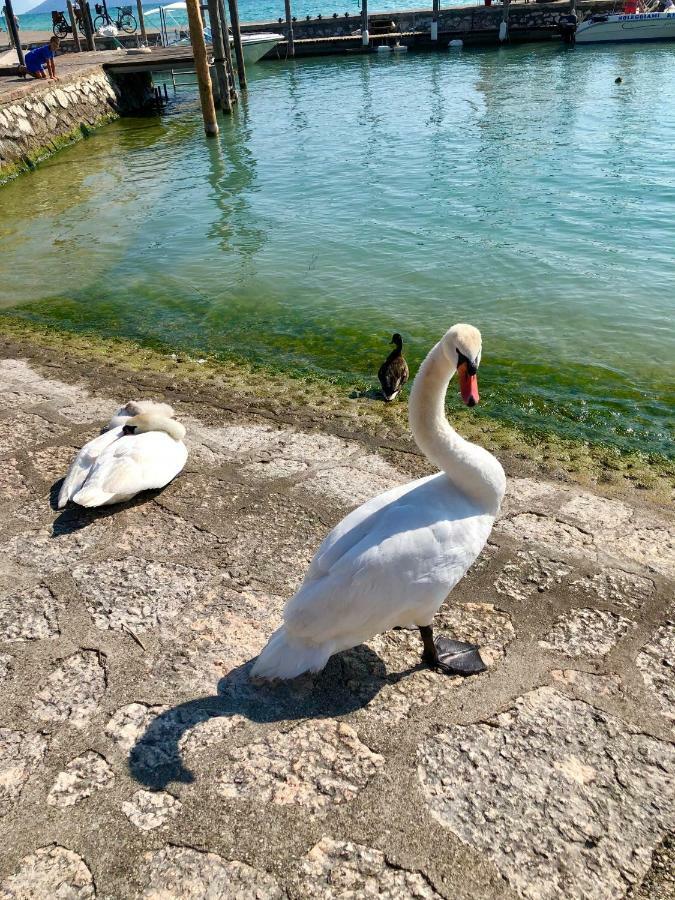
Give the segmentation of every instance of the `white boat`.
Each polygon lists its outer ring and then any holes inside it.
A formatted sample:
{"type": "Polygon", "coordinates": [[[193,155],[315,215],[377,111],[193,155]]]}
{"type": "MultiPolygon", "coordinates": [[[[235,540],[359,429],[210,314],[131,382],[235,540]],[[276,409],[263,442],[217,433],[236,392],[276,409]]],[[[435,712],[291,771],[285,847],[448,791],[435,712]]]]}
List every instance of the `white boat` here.
{"type": "Polygon", "coordinates": [[[579,24],[576,29],[575,39],[577,44],[587,43],[654,41],[675,40],[675,8],[671,11],[624,14],[593,15],[579,24]]]}
{"type": "MultiPolygon", "coordinates": [[[[260,32],[254,33],[241,33],[243,55],[245,64],[251,64],[256,62],[264,56],[280,42],[285,38],[281,35],[276,33],[260,32]]],[[[230,37],[230,44],[233,45],[233,39],[230,37]]]]}

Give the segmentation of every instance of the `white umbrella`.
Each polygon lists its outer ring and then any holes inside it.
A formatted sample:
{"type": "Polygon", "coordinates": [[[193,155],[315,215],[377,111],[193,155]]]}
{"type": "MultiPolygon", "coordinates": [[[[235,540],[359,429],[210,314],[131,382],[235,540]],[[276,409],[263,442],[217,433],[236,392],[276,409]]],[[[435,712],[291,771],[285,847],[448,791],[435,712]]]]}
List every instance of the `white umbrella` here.
{"type": "Polygon", "coordinates": [[[186,3],[181,0],[178,1],[180,2],[176,2],[150,10],[145,12],[145,15],[152,15],[159,14],[160,10],[185,10],[187,7],[186,3]]]}

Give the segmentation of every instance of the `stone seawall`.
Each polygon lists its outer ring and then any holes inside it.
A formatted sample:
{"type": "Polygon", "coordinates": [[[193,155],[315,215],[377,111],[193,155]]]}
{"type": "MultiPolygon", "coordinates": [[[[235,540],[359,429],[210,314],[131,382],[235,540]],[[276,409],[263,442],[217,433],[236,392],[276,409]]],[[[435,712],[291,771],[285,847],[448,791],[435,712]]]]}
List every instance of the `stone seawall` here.
{"type": "Polygon", "coordinates": [[[0,184],[23,171],[31,169],[40,161],[64,146],[84,137],[93,129],[118,117],[120,110],[120,93],[111,79],[98,65],[89,70],[68,76],[57,82],[47,81],[42,85],[31,85],[31,92],[18,90],[0,97],[0,184]]]}

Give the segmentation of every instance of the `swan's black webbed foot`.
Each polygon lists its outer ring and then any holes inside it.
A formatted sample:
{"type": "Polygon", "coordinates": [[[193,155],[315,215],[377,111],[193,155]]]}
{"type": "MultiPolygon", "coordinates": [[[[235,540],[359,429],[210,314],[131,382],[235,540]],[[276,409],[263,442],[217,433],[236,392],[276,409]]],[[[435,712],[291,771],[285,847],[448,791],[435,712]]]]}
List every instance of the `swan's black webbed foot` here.
{"type": "Polygon", "coordinates": [[[455,640],[442,636],[433,637],[433,631],[431,626],[420,627],[420,632],[424,647],[422,658],[425,663],[436,670],[449,675],[467,676],[480,673],[487,669],[480,655],[478,646],[474,644],[455,640]]]}

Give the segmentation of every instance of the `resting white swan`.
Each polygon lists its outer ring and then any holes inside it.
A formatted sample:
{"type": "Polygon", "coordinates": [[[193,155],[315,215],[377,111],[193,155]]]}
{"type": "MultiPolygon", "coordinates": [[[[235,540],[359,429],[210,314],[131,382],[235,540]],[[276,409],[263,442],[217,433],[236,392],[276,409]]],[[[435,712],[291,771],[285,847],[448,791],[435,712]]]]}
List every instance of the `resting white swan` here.
{"type": "Polygon", "coordinates": [[[250,672],[253,678],[290,678],[323,668],[331,655],[355,646],[377,634],[398,626],[418,626],[423,644],[423,661],[448,674],[468,674],[485,669],[476,646],[439,637],[434,641],[431,622],[448,593],[465,574],[486,543],[505,491],[505,474],[498,460],[484,449],[461,438],[448,424],[445,414],[445,396],[450,378],[458,370],[462,398],[470,407],[479,402],[476,373],[481,357],[481,332],[469,325],[459,324],[450,329],[424,360],[412,387],[409,403],[409,421],[418,446],[442,472],[384,492],[353,511],[333,529],[316,552],[298,592],[286,603],[283,626],[274,633],[250,672]]]}
{"type": "Polygon", "coordinates": [[[59,493],[58,507],[63,508],[70,500],[82,506],[93,507],[123,502],[130,499],[141,491],[165,487],[183,468],[187,458],[187,450],[183,442],[185,427],[173,419],[174,411],[170,406],[149,401],[130,401],[115,414],[104,432],[82,448],[70,468],[59,493]]]}

